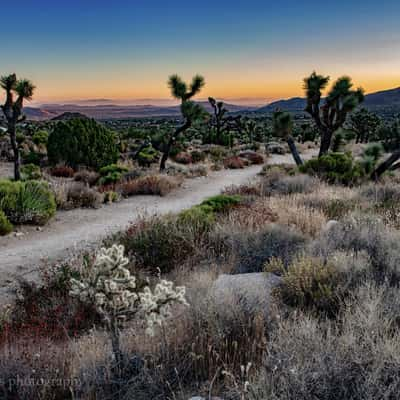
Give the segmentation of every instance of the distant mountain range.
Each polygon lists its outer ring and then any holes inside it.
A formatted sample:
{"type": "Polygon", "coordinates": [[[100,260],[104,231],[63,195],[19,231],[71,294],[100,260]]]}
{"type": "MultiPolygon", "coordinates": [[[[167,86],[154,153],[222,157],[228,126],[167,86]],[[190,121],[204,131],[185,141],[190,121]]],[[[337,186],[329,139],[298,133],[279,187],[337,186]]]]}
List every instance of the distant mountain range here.
{"type": "MultiPolygon", "coordinates": [[[[131,105],[98,104],[103,102],[108,103],[108,99],[87,100],[87,105],[84,100],[78,104],[45,104],[39,107],[25,107],[24,111],[28,119],[33,120],[44,120],[53,119],[65,113],[79,113],[98,120],[105,119],[122,119],[152,117],[178,117],[180,114],[180,106],[131,105]],[[93,101],[98,103],[95,105],[88,105],[93,101]]],[[[276,101],[259,108],[225,103],[225,106],[229,112],[246,112],[271,113],[277,109],[293,112],[303,112],[306,105],[306,98],[295,97],[289,99],[276,101]]],[[[400,87],[394,89],[386,90],[373,93],[366,95],[363,105],[373,111],[380,112],[392,111],[396,112],[400,112],[400,87]]],[[[199,102],[207,111],[212,112],[210,104],[204,100],[199,102]]]]}
{"type": "MultiPolygon", "coordinates": [[[[44,104],[38,108],[32,107],[25,107],[24,112],[28,119],[33,120],[39,120],[54,119],[58,116],[65,113],[79,113],[98,120],[105,119],[124,119],[133,118],[156,117],[172,117],[180,115],[180,106],[130,105],[124,105],[100,104],[94,105],[72,104],[44,104]]],[[[258,109],[256,107],[252,107],[229,104],[224,104],[229,112],[254,111],[258,109]]],[[[204,107],[207,111],[211,112],[212,108],[208,102],[197,102],[204,107]]]]}
{"type": "MultiPolygon", "coordinates": [[[[371,93],[366,95],[362,106],[376,112],[385,111],[390,108],[400,113],[400,87],[393,89],[371,93]]],[[[278,109],[291,112],[303,112],[306,106],[306,98],[295,97],[289,99],[276,101],[258,109],[257,112],[264,113],[270,113],[278,109]]]]}

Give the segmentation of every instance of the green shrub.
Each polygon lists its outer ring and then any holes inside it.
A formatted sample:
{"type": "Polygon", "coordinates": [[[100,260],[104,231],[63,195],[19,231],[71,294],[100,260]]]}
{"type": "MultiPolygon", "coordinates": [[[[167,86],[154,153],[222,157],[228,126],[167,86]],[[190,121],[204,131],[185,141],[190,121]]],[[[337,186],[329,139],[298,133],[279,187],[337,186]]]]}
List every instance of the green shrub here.
{"type": "Polygon", "coordinates": [[[240,204],[242,199],[240,195],[225,195],[224,194],[211,197],[203,201],[199,206],[209,206],[212,211],[216,213],[225,212],[234,207],[240,204]]]}
{"type": "Polygon", "coordinates": [[[340,290],[340,274],[333,265],[326,264],[319,259],[302,257],[295,260],[286,268],[281,260],[277,259],[272,259],[265,267],[265,271],[274,273],[282,276],[282,284],[276,289],[276,293],[285,304],[305,310],[309,309],[330,316],[335,316],[338,310],[341,295],[340,290]]]}
{"type": "Polygon", "coordinates": [[[212,207],[205,205],[198,205],[200,206],[195,206],[187,210],[182,211],[178,216],[178,223],[184,226],[187,226],[199,232],[206,232],[210,230],[215,221],[214,213],[212,207]]]}
{"type": "Polygon", "coordinates": [[[126,167],[115,164],[111,164],[100,169],[100,173],[102,176],[99,181],[100,186],[101,185],[105,185],[114,184],[118,182],[122,179],[123,173],[127,172],[128,170],[126,167]]]}
{"type": "Polygon", "coordinates": [[[52,165],[63,162],[75,169],[78,165],[85,165],[97,169],[116,162],[119,155],[116,139],[114,133],[92,119],[74,119],[67,121],[62,121],[58,122],[49,136],[47,148],[49,161],[52,165]]]}
{"type": "Polygon", "coordinates": [[[312,159],[304,163],[304,165],[300,166],[300,171],[311,175],[315,175],[330,183],[339,183],[348,185],[357,183],[364,174],[364,172],[360,164],[355,162],[351,154],[352,153],[335,153],[331,152],[320,157],[312,159]]]}
{"type": "Polygon", "coordinates": [[[56,206],[54,196],[45,182],[34,181],[18,182],[13,182],[4,180],[0,182],[0,207],[11,222],[20,224],[29,223],[43,225],[55,214],[56,206]]]}
{"type": "Polygon", "coordinates": [[[191,155],[192,161],[193,163],[197,163],[200,162],[205,161],[206,157],[206,154],[204,152],[196,150],[194,150],[190,153],[191,155]]]}
{"type": "Polygon", "coordinates": [[[32,141],[37,145],[43,144],[46,145],[48,141],[49,135],[50,134],[46,131],[44,130],[40,130],[36,132],[35,132],[33,136],[32,137],[32,141]]]}
{"type": "Polygon", "coordinates": [[[21,167],[21,176],[22,180],[36,180],[41,179],[42,175],[40,167],[34,164],[26,164],[21,167]]]}
{"type": "Polygon", "coordinates": [[[202,247],[206,240],[208,230],[212,223],[211,215],[203,212],[204,210],[195,210],[191,209],[177,216],[153,217],[153,218],[140,221],[134,225],[124,234],[118,239],[125,247],[125,249],[135,257],[137,266],[155,273],[159,272],[164,273],[168,272],[181,265],[189,258],[202,253],[202,247]]]}
{"type": "Polygon", "coordinates": [[[13,230],[13,226],[8,219],[2,210],[0,210],[0,236],[2,236],[6,235],[12,231],[13,230]]]}
{"type": "Polygon", "coordinates": [[[158,157],[158,151],[151,146],[149,146],[140,151],[137,158],[138,160],[139,166],[145,167],[149,167],[151,164],[156,162],[158,157]]]}

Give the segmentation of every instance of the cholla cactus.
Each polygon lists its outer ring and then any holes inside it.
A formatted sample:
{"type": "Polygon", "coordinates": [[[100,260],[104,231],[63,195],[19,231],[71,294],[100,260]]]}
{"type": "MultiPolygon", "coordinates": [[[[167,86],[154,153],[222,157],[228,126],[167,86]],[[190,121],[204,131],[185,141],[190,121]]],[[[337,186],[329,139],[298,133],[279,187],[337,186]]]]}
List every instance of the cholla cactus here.
{"type": "Polygon", "coordinates": [[[146,333],[153,334],[155,324],[160,325],[170,314],[172,303],[188,305],[185,299],[185,287],[174,287],[172,282],[162,280],[155,287],[153,291],[147,286],[140,292],[135,278],[126,267],[130,261],[124,255],[124,247],[114,244],[110,249],[102,248],[97,255],[92,268],[87,272],[87,276],[80,280],[72,279],[71,284],[72,288],[70,294],[84,302],[93,304],[103,317],[109,328],[112,338],[113,350],[117,360],[121,360],[121,355],[119,343],[119,327],[122,322],[135,316],[141,316],[147,324],[146,333]]]}

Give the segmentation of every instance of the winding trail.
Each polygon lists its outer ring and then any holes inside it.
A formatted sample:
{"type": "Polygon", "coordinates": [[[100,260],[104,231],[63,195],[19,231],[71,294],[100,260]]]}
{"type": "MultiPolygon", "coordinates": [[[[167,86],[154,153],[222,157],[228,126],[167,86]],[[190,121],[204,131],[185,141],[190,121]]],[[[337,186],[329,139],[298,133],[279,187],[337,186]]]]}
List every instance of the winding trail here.
{"type": "MultiPolygon", "coordinates": [[[[56,217],[47,225],[40,230],[30,227],[23,227],[18,231],[24,233],[19,236],[11,235],[4,237],[0,237],[0,303],[4,303],[8,299],[13,297],[13,288],[15,280],[22,277],[29,280],[36,280],[38,276],[38,270],[41,265],[60,262],[86,249],[90,249],[98,245],[102,239],[125,228],[141,215],[165,214],[171,212],[178,212],[197,204],[206,198],[220,193],[223,188],[233,184],[243,184],[253,179],[261,169],[259,165],[239,170],[223,170],[211,173],[208,177],[185,180],[181,188],[165,197],[151,196],[135,196],[117,203],[105,206],[98,210],[90,209],[78,209],[57,212],[56,217]]],[[[292,163],[291,154],[287,155],[274,155],[268,159],[268,163],[292,163]]],[[[314,152],[309,152],[303,155],[306,159],[312,156],[314,152]]]]}

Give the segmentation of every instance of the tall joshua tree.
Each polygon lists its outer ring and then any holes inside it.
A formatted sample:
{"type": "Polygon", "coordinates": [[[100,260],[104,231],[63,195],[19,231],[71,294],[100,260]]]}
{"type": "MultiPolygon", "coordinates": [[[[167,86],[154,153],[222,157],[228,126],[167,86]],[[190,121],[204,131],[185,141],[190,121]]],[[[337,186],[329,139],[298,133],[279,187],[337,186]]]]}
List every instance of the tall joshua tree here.
{"type": "Polygon", "coordinates": [[[32,98],[35,87],[29,80],[23,79],[17,79],[16,74],[11,74],[7,76],[2,76],[0,79],[0,86],[6,91],[6,98],[5,102],[1,107],[6,119],[8,132],[9,135],[14,157],[14,176],[15,180],[20,180],[20,156],[18,144],[16,138],[16,128],[17,124],[25,119],[23,112],[23,104],[24,100],[29,100],[32,98]]]}
{"type": "Polygon", "coordinates": [[[276,136],[284,138],[287,142],[290,150],[295,161],[297,165],[302,165],[303,162],[299,154],[292,136],[293,122],[291,115],[287,112],[280,111],[276,111],[273,115],[273,128],[276,136]]]}
{"type": "Polygon", "coordinates": [[[190,100],[194,96],[200,91],[205,84],[205,81],[203,77],[199,75],[194,76],[190,85],[189,86],[177,75],[173,75],[169,77],[168,83],[173,97],[181,101],[181,112],[183,119],[183,123],[177,127],[168,140],[165,147],[160,163],[160,171],[165,170],[166,162],[168,159],[171,149],[177,138],[191,127],[194,121],[205,115],[205,110],[198,104],[190,100]]]}
{"type": "Polygon", "coordinates": [[[224,107],[224,103],[221,101],[216,101],[213,97],[209,97],[208,100],[213,110],[213,114],[210,123],[210,127],[214,127],[216,135],[216,140],[217,144],[222,144],[222,137],[223,133],[226,129],[226,125],[229,120],[225,118],[225,114],[229,111],[224,107]]]}
{"type": "Polygon", "coordinates": [[[322,92],[327,86],[329,81],[329,77],[319,75],[313,72],[310,76],[304,79],[304,88],[306,92],[307,104],[305,111],[309,113],[313,119],[321,135],[321,139],[319,155],[320,157],[329,151],[334,133],[338,129],[342,127],[348,114],[354,110],[364,99],[364,91],[360,88],[353,90],[353,85],[350,77],[345,76],[338,79],[333,85],[325,100],[325,104],[321,105],[321,100],[322,92]]]}

